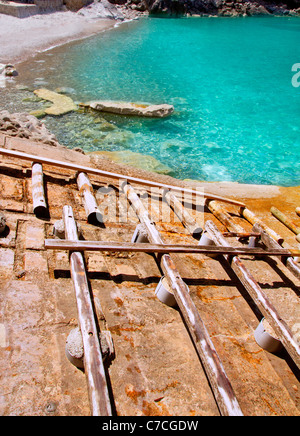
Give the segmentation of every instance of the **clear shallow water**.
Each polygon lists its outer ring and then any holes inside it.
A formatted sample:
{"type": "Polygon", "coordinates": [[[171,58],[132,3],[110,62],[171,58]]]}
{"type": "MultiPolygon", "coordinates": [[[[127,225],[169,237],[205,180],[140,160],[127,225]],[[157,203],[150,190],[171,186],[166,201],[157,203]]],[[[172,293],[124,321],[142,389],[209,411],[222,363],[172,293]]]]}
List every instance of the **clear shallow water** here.
{"type": "Polygon", "coordinates": [[[74,88],[73,98],[77,101],[104,99],[173,104],[176,112],[167,119],[155,120],[104,115],[105,119],[117,126],[118,130],[103,132],[94,122],[94,117],[84,114],[71,114],[55,120],[47,117],[45,121],[61,142],[70,147],[80,146],[86,150],[129,150],[151,155],[172,168],[174,177],[214,181],[236,181],[245,183],[274,184],[285,186],[300,185],[300,88],[292,87],[292,65],[300,62],[300,18],[253,17],[232,19],[216,18],[148,19],[126,24],[93,38],[39,56],[34,63],[24,65],[23,82],[54,89],[61,86],[74,88]]]}

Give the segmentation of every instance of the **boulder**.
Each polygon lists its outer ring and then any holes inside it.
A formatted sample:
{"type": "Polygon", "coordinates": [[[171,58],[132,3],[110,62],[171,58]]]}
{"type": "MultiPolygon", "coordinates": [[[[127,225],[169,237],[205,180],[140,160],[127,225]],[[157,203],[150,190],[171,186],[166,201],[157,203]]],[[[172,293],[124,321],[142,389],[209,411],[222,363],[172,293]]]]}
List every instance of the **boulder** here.
{"type": "Polygon", "coordinates": [[[45,113],[48,115],[53,115],[57,116],[65,114],[77,110],[77,106],[70,97],[42,88],[34,91],[34,94],[43,99],[49,101],[53,103],[53,105],[45,109],[45,113]]]}
{"type": "Polygon", "coordinates": [[[159,105],[143,104],[128,102],[104,101],[95,101],[80,105],[89,107],[95,110],[123,115],[131,115],[135,116],[146,117],[161,118],[166,117],[173,113],[174,109],[173,105],[163,104],[159,105]]]}
{"type": "Polygon", "coordinates": [[[119,20],[123,21],[125,17],[119,9],[113,4],[107,0],[102,0],[101,2],[95,1],[90,5],[79,10],[77,14],[84,16],[88,18],[96,19],[100,18],[109,19],[119,20]]]}

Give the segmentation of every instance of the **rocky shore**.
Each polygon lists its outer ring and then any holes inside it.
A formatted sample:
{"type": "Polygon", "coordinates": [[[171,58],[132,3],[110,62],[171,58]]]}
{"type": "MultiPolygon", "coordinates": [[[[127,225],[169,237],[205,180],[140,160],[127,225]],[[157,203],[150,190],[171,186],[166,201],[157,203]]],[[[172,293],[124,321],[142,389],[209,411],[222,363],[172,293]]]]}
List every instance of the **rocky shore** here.
{"type": "Polygon", "coordinates": [[[95,0],[86,6],[80,9],[79,13],[86,17],[113,18],[117,20],[134,19],[144,14],[171,16],[225,16],[229,17],[244,16],[271,15],[286,16],[286,15],[295,16],[300,15],[300,0],[288,0],[285,2],[275,0],[271,1],[265,0],[100,0],[95,0]]]}
{"type": "Polygon", "coordinates": [[[300,15],[300,0],[290,0],[285,3],[278,1],[250,0],[126,0],[116,0],[116,3],[120,3],[117,8],[128,16],[128,11],[137,11],[146,12],[152,15],[177,16],[183,15],[188,16],[225,16],[229,17],[244,16],[270,15],[285,16],[295,16],[300,15]]]}
{"type": "Polygon", "coordinates": [[[0,132],[10,136],[27,139],[34,141],[41,142],[49,145],[58,147],[62,147],[59,143],[55,136],[50,132],[42,122],[38,120],[35,116],[24,113],[18,113],[12,114],[5,110],[0,111],[0,132]]]}

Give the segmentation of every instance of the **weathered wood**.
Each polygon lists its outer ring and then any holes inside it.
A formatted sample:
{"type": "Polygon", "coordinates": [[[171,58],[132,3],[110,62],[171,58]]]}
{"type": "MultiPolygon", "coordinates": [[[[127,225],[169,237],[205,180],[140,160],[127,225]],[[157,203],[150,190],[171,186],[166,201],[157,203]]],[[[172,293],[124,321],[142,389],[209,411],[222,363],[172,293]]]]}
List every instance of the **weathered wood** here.
{"type": "Polygon", "coordinates": [[[272,256],[289,257],[292,255],[300,255],[300,250],[287,250],[280,247],[277,249],[266,250],[256,247],[252,248],[246,247],[230,247],[199,245],[175,245],[140,243],[125,243],[101,241],[81,241],[46,239],[44,248],[57,250],[84,251],[133,252],[158,253],[162,254],[175,253],[189,253],[209,255],[209,254],[222,255],[244,255],[265,257],[266,256],[272,256]]]}
{"type": "MultiPolygon", "coordinates": [[[[264,231],[258,223],[257,223],[253,226],[253,230],[261,232],[261,239],[264,245],[269,249],[274,250],[272,249],[277,250],[281,246],[264,231]]],[[[300,266],[295,260],[293,257],[284,257],[283,262],[288,269],[299,279],[300,279],[300,266]]],[[[292,255],[296,256],[298,255],[294,254],[292,255]]]]}
{"type": "Polygon", "coordinates": [[[198,224],[194,218],[189,214],[182,204],[175,195],[170,192],[170,190],[164,190],[163,195],[169,205],[173,209],[175,213],[183,224],[187,229],[191,235],[195,237],[199,237],[203,231],[202,227],[198,224]]]}
{"type": "Polygon", "coordinates": [[[33,208],[35,215],[45,215],[47,212],[47,205],[45,197],[42,164],[35,162],[32,165],[32,188],[33,208]]]}
{"type": "Polygon", "coordinates": [[[249,238],[253,237],[256,238],[260,238],[260,233],[254,232],[222,232],[223,237],[232,237],[245,238],[249,238]]]}
{"type": "MultiPolygon", "coordinates": [[[[161,260],[161,266],[169,285],[173,292],[177,303],[184,318],[189,331],[193,339],[198,354],[204,367],[221,414],[225,415],[234,416],[243,415],[229,380],[206,328],[192,300],[187,286],[182,279],[176,267],[169,254],[164,254],[161,260]]],[[[163,244],[163,241],[155,225],[150,219],[148,213],[132,187],[128,184],[124,184],[123,189],[135,211],[141,223],[144,224],[148,234],[149,241],[154,244],[163,244]]]]}
{"type": "MultiPolygon", "coordinates": [[[[84,365],[88,388],[91,410],[93,416],[111,416],[112,414],[102,356],[97,328],[94,315],[93,307],[82,254],[78,252],[73,252],[70,256],[70,268],[76,296],[79,322],[83,340],[84,350],[84,365]]],[[[77,229],[71,206],[64,206],[63,211],[63,217],[65,226],[66,238],[73,240],[78,240],[77,229]]]]}
{"type": "Polygon", "coordinates": [[[87,217],[88,222],[95,224],[103,222],[103,218],[101,213],[98,207],[94,194],[92,185],[89,178],[85,173],[82,172],[78,174],[77,181],[79,191],[83,199],[84,206],[87,217]]]}
{"type": "Polygon", "coordinates": [[[218,202],[213,200],[214,201],[207,201],[206,204],[209,209],[218,220],[230,231],[239,233],[243,233],[245,230],[239,225],[235,223],[234,222],[232,218],[224,208],[218,202]]]}
{"type": "Polygon", "coordinates": [[[272,229],[267,226],[263,221],[256,216],[253,212],[246,208],[241,208],[240,213],[245,219],[253,225],[258,222],[262,228],[276,241],[277,241],[281,246],[284,241],[284,239],[272,229]]]}
{"type": "MultiPolygon", "coordinates": [[[[0,153],[1,153],[7,156],[15,157],[30,161],[33,161],[59,167],[65,168],[90,174],[121,180],[125,180],[129,182],[141,185],[166,189],[170,189],[179,192],[184,192],[195,195],[199,195],[198,190],[184,188],[177,186],[169,185],[152,181],[137,178],[109,172],[98,169],[66,162],[59,161],[44,157],[29,154],[9,149],[0,148],[0,153]]],[[[212,194],[201,193],[202,198],[214,199],[242,207],[246,207],[244,203],[235,200],[222,197],[212,194]]]]}
{"type": "MultiPolygon", "coordinates": [[[[270,301],[265,293],[245,266],[238,256],[234,256],[231,260],[228,256],[224,256],[226,260],[230,260],[230,264],[232,269],[251,297],[261,312],[265,317],[276,333],[278,337],[298,367],[300,368],[300,348],[291,331],[284,320],[281,317],[274,306],[270,301]]],[[[222,235],[212,221],[207,221],[205,228],[208,232],[216,244],[228,247],[229,245],[226,239],[222,235]]]]}
{"type": "Polygon", "coordinates": [[[272,206],[270,210],[273,216],[274,216],[282,223],[287,227],[294,233],[297,235],[300,233],[300,227],[299,227],[294,223],[284,214],[276,208],[272,206]]]}

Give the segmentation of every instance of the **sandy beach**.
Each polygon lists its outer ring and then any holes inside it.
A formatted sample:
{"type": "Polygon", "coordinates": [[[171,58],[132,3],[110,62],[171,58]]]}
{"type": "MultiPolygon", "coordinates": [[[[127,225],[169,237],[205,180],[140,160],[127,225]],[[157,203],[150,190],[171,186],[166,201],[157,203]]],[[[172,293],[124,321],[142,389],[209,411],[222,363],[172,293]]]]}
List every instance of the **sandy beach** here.
{"type": "Polygon", "coordinates": [[[106,19],[85,17],[69,11],[65,12],[57,12],[49,14],[37,15],[21,19],[6,15],[0,14],[0,63],[11,63],[15,64],[28,59],[37,53],[58,45],[61,45],[79,39],[94,35],[115,26],[116,21],[112,19],[106,19]]]}

